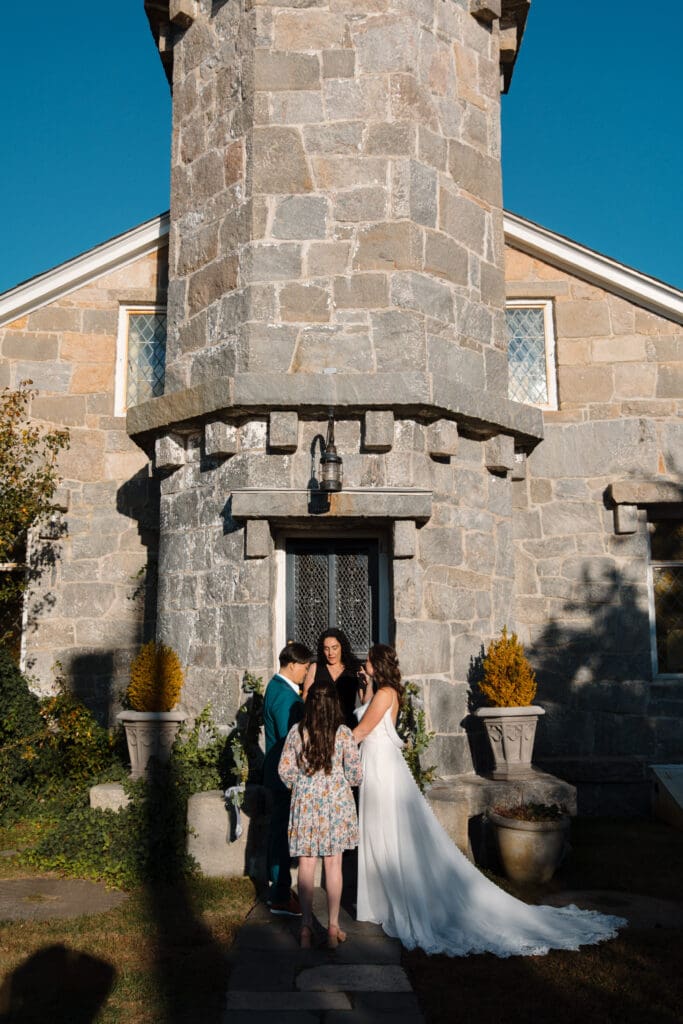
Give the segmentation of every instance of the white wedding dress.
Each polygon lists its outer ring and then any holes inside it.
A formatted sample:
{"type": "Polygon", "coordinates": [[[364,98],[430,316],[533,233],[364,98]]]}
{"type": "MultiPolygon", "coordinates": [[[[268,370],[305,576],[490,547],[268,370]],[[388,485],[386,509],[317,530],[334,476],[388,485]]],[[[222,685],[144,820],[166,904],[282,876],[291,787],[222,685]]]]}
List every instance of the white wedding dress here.
{"type": "MultiPolygon", "coordinates": [[[[572,949],[614,937],[626,920],[570,906],[559,908],[527,905],[501,890],[476,869],[448,837],[416,785],[401,752],[403,744],[394,727],[390,709],[361,745],[363,773],[359,805],[360,843],[359,847],[357,913],[358,920],[379,923],[387,934],[400,940],[407,949],[418,947],[428,953],[456,956],[488,952],[501,957],[545,954],[551,949],[572,949]]],[[[359,721],[370,704],[355,710],[359,721]]]]}

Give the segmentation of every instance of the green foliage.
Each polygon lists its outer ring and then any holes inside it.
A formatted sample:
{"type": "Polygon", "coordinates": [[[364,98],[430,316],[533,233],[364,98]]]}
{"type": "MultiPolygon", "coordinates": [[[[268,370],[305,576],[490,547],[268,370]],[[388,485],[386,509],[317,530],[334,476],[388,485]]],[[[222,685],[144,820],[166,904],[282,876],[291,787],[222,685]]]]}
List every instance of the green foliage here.
{"type": "Polygon", "coordinates": [[[404,699],[397,723],[397,732],[404,742],[403,755],[421,792],[433,782],[437,766],[422,767],[421,759],[435,733],[426,730],[426,717],[418,686],[413,682],[404,683],[404,699]]]}
{"type": "MultiPolygon", "coordinates": [[[[46,431],[32,424],[29,418],[29,405],[36,392],[30,389],[31,380],[23,380],[16,389],[4,388],[0,393],[0,538],[0,563],[25,562],[28,534],[30,529],[48,521],[58,510],[53,500],[59,481],[57,462],[59,453],[69,445],[69,435],[67,430],[46,431]]],[[[4,620],[6,611],[14,606],[26,585],[26,574],[2,573],[0,577],[0,621],[4,620]]]]}
{"type": "Polygon", "coordinates": [[[0,820],[19,810],[26,801],[29,786],[33,776],[33,763],[35,756],[35,741],[43,733],[43,723],[40,716],[38,699],[30,690],[26,680],[5,648],[0,645],[0,820]]]}
{"type": "Polygon", "coordinates": [[[504,626],[500,639],[491,642],[483,662],[484,677],[479,683],[479,688],[491,705],[498,707],[529,707],[533,702],[537,688],[535,675],[524,653],[524,649],[515,633],[509,634],[504,626]]]}

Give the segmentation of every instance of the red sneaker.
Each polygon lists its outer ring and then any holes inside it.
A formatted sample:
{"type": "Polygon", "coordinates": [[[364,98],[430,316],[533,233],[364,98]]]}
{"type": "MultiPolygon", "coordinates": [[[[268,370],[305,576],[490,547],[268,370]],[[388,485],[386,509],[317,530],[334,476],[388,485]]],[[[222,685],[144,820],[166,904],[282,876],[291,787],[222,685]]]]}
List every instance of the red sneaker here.
{"type": "Polygon", "coordinates": [[[275,915],[298,917],[302,916],[302,912],[297,898],[291,893],[289,898],[286,902],[270,904],[270,912],[275,915]]]}

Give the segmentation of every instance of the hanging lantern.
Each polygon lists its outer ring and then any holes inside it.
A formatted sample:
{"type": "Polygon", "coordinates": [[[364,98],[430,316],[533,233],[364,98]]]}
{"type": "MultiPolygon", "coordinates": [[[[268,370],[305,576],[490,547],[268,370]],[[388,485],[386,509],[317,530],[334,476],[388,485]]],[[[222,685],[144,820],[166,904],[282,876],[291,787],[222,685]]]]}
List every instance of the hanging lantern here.
{"type": "Polygon", "coordinates": [[[327,492],[337,492],[342,489],[343,469],[342,457],[338,455],[334,441],[334,420],[331,414],[328,421],[327,437],[320,461],[320,490],[327,492]]]}

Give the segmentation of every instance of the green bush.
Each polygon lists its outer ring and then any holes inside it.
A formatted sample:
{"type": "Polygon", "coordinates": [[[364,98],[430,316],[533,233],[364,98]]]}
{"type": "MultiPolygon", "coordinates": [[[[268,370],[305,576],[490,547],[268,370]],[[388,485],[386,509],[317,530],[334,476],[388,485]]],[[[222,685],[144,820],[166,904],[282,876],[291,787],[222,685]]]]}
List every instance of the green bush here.
{"type": "Polygon", "coordinates": [[[34,777],[42,792],[53,792],[66,782],[88,788],[114,762],[114,742],[108,731],[98,724],[89,710],[75,697],[62,688],[57,696],[47,698],[41,701],[39,711],[43,726],[43,732],[38,744],[38,756],[35,762],[34,777]]]}
{"type": "Polygon", "coordinates": [[[6,812],[22,801],[24,789],[32,779],[34,761],[37,755],[35,745],[43,732],[43,722],[40,716],[38,699],[30,690],[26,680],[4,647],[0,645],[0,816],[4,816],[6,812]]]}

